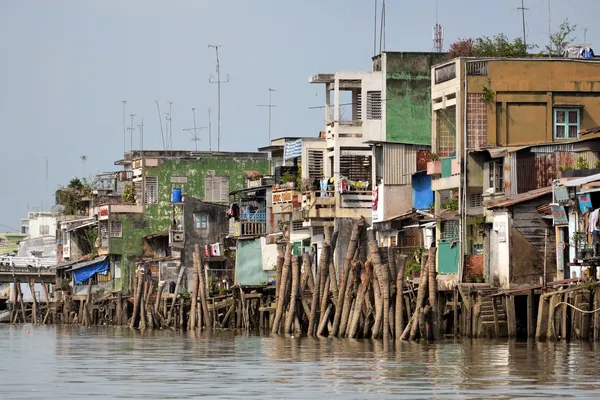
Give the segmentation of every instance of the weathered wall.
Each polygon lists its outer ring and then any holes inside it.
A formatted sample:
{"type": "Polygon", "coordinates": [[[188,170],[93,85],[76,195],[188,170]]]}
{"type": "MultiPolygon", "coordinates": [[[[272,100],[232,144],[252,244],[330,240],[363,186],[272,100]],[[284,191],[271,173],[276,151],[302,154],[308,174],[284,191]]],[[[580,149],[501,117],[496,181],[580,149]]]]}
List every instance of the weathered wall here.
{"type": "Polygon", "coordinates": [[[220,242],[228,234],[229,228],[229,222],[225,212],[228,206],[203,202],[190,196],[184,196],[184,215],[185,243],[182,255],[183,262],[186,268],[193,268],[193,253],[196,244],[203,246],[220,242]],[[195,222],[195,214],[207,214],[207,228],[197,228],[195,222]]]}
{"type": "Polygon", "coordinates": [[[492,60],[488,61],[488,76],[470,76],[468,82],[469,94],[481,93],[488,87],[495,95],[494,105],[488,108],[487,146],[498,146],[534,144],[554,141],[553,136],[553,108],[565,105],[581,105],[581,114],[580,129],[587,129],[600,125],[600,63],[563,60],[492,60]]]}
{"type": "Polygon", "coordinates": [[[431,97],[430,93],[431,71],[432,66],[442,61],[446,54],[442,53],[386,53],[386,131],[386,141],[398,141],[417,144],[431,144],[431,97]]]}
{"type": "Polygon", "coordinates": [[[412,185],[384,185],[383,190],[383,195],[384,219],[403,214],[412,210],[412,185]]]}
{"type": "Polygon", "coordinates": [[[146,209],[146,215],[150,223],[151,232],[165,231],[169,229],[172,213],[171,195],[174,187],[182,187],[183,195],[191,196],[201,200],[204,200],[205,180],[206,176],[214,173],[214,176],[229,176],[229,190],[232,191],[243,187],[245,183],[245,176],[244,171],[257,171],[263,174],[270,174],[270,161],[261,154],[257,154],[256,158],[230,156],[226,155],[203,156],[197,159],[186,159],[160,160],[157,168],[146,168],[145,176],[156,176],[158,180],[158,204],[147,204],[146,209]],[[182,185],[176,185],[171,183],[171,176],[186,176],[189,183],[182,185]]]}
{"type": "Polygon", "coordinates": [[[536,206],[550,202],[550,196],[546,196],[515,206],[512,210],[511,251],[511,284],[538,284],[543,276],[545,233],[548,226],[548,239],[546,250],[547,276],[552,277],[556,275],[555,238],[555,232],[553,228],[547,225],[536,210],[536,206]]]}

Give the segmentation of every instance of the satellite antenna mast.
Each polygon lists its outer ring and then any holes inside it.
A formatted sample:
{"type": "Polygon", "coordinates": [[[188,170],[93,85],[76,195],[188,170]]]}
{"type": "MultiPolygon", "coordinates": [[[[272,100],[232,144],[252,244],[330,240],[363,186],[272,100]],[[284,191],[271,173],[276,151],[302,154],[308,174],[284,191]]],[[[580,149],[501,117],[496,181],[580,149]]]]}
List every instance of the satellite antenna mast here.
{"type": "Polygon", "coordinates": [[[374,0],[374,23],[373,42],[373,56],[377,56],[377,10],[378,0],[374,0]]]}
{"type": "Polygon", "coordinates": [[[518,7],[519,11],[520,9],[522,13],[522,21],[523,37],[523,41],[525,49],[527,49],[526,34],[525,14],[525,11],[527,11],[530,9],[524,7],[524,0],[521,0],[522,4],[521,7],[518,7]]]}
{"type": "Polygon", "coordinates": [[[134,120],[135,114],[129,114],[130,118],[130,127],[126,128],[130,131],[130,151],[133,151],[133,133],[135,129],[134,126],[134,120]]]}
{"type": "Polygon", "coordinates": [[[211,75],[208,82],[217,84],[218,92],[218,98],[217,96],[218,104],[217,114],[218,124],[217,128],[218,134],[217,151],[220,151],[221,129],[221,83],[229,83],[229,75],[227,75],[227,80],[221,81],[220,75],[220,71],[219,48],[222,45],[210,45],[209,43],[208,48],[214,48],[216,53],[216,68],[217,78],[215,81],[211,75]]]}
{"type": "Polygon", "coordinates": [[[382,3],[381,23],[380,30],[380,52],[385,51],[385,47],[386,21],[386,5],[385,0],[383,0],[382,3]]]}
{"type": "Polygon", "coordinates": [[[170,100],[168,101],[169,105],[168,121],[169,127],[169,137],[168,141],[169,145],[169,149],[172,151],[173,150],[172,143],[172,107],[173,101],[170,100]]]}
{"type": "Polygon", "coordinates": [[[198,149],[198,141],[200,141],[200,136],[199,138],[198,132],[202,130],[202,129],[206,129],[208,127],[197,127],[196,124],[196,114],[195,112],[196,108],[192,108],[193,116],[193,124],[194,122],[193,128],[186,128],[182,130],[190,132],[192,133],[192,139],[195,143],[195,150],[197,153],[198,149]]]}
{"type": "Polygon", "coordinates": [[[209,151],[212,151],[212,134],[211,115],[211,108],[208,108],[208,126],[209,144],[209,151]]]}
{"type": "Polygon", "coordinates": [[[167,150],[167,146],[165,142],[165,138],[162,121],[161,116],[159,101],[157,99],[155,102],[157,107],[158,119],[160,125],[161,135],[163,146],[163,150],[167,150]]]}
{"type": "Polygon", "coordinates": [[[126,100],[124,100],[122,101],[123,113],[123,131],[124,151],[124,155],[126,151],[126,134],[127,130],[126,121],[126,100]]]}
{"type": "Polygon", "coordinates": [[[278,106],[272,104],[272,93],[276,91],[275,89],[270,88],[268,89],[269,93],[269,101],[268,105],[259,105],[259,107],[268,107],[268,127],[269,145],[271,141],[271,132],[272,112],[272,108],[278,106]]]}
{"type": "Polygon", "coordinates": [[[436,21],[435,25],[433,29],[433,33],[434,51],[440,53],[443,51],[443,27],[442,25],[438,23],[438,1],[436,0],[436,21]]]}

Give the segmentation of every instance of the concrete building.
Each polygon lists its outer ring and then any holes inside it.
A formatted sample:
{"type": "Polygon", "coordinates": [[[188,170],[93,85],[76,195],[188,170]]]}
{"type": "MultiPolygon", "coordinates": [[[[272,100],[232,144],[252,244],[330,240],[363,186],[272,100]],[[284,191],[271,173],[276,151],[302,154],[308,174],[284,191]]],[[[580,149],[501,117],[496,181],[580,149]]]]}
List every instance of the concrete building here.
{"type": "Polygon", "coordinates": [[[441,61],[445,55],[441,53],[385,52],[373,58],[371,71],[342,71],[331,74],[317,74],[308,79],[310,83],[325,85],[325,132],[327,155],[324,164],[325,178],[331,178],[334,184],[335,214],[337,218],[354,218],[362,216],[371,221],[372,213],[372,192],[377,183],[374,174],[373,154],[369,142],[381,142],[390,141],[408,144],[429,146],[431,142],[429,119],[431,114],[430,87],[431,66],[441,61]]]}
{"type": "Polygon", "coordinates": [[[560,170],[574,168],[577,157],[596,162],[598,149],[588,144],[576,143],[584,130],[598,126],[600,122],[600,86],[595,84],[600,68],[598,61],[561,58],[495,59],[459,58],[434,66],[431,73],[431,137],[433,161],[428,164],[428,173],[432,178],[432,188],[435,194],[435,214],[441,217],[437,227],[438,272],[455,275],[459,281],[466,277],[466,265],[472,265],[474,270],[488,270],[495,267],[479,255],[485,239],[485,229],[480,229],[481,224],[491,224],[491,218],[484,208],[484,202],[503,198],[550,186],[559,176],[560,170]],[[484,268],[472,264],[483,262],[484,268]]]}
{"type": "Polygon", "coordinates": [[[44,211],[40,212],[29,212],[27,218],[21,218],[21,233],[26,235],[30,238],[33,239],[44,236],[50,236],[55,237],[56,235],[57,219],[58,213],[51,211],[44,211]]]}

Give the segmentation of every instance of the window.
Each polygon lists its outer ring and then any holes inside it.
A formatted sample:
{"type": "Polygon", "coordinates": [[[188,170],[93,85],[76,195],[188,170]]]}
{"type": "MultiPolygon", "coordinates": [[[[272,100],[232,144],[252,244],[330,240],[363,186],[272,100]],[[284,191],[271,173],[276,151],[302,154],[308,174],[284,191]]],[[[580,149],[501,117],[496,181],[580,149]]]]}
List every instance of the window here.
{"type": "Polygon", "coordinates": [[[352,181],[371,181],[372,165],[372,160],[371,156],[355,155],[342,155],[340,158],[340,167],[339,174],[345,177],[352,181]]]}
{"type": "Polygon", "coordinates": [[[504,190],[503,174],[504,175],[503,161],[494,161],[489,163],[488,188],[493,189],[492,193],[502,193],[504,190]]]}
{"type": "Polygon", "coordinates": [[[372,120],[381,120],[382,116],[381,91],[367,91],[367,119],[372,120]]]}
{"type": "Polygon", "coordinates": [[[200,213],[202,214],[194,214],[195,221],[195,225],[196,229],[207,229],[208,227],[208,215],[204,213],[200,213]]]}
{"type": "Polygon", "coordinates": [[[49,235],[49,225],[40,225],[39,230],[39,234],[42,235],[49,235]]]}
{"type": "Polygon", "coordinates": [[[441,225],[441,239],[453,239],[458,238],[458,221],[452,220],[448,221],[443,221],[441,225]]]}
{"type": "Polygon", "coordinates": [[[223,203],[229,203],[229,177],[219,176],[207,176],[205,179],[204,197],[204,201],[208,202],[223,203]]]}
{"type": "Polygon", "coordinates": [[[110,237],[116,238],[120,238],[123,236],[122,227],[122,222],[120,221],[111,221],[110,224],[110,237]]]}
{"type": "Polygon", "coordinates": [[[144,189],[144,204],[158,204],[158,178],[155,176],[148,176],[144,178],[145,182],[144,189]]]}
{"type": "Polygon", "coordinates": [[[303,221],[292,221],[292,232],[302,231],[304,230],[308,230],[308,227],[304,227],[303,225],[303,221]]]}
{"type": "Polygon", "coordinates": [[[482,207],[483,197],[482,198],[482,193],[471,193],[469,197],[469,205],[471,208],[475,208],[482,207]]]}
{"type": "Polygon", "coordinates": [[[580,109],[554,109],[554,139],[577,139],[580,126],[580,109]]]}
{"type": "Polygon", "coordinates": [[[440,157],[450,157],[455,155],[456,149],[456,106],[452,106],[435,111],[438,143],[438,152],[440,157]]]}

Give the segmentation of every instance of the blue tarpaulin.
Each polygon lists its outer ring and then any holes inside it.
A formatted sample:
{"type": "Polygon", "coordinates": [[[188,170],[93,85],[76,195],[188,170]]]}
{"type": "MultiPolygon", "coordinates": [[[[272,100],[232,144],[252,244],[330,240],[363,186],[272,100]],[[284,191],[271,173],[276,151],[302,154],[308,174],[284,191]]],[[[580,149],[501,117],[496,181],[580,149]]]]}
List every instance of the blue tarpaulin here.
{"type": "Polygon", "coordinates": [[[73,269],[73,272],[75,280],[75,284],[79,284],[84,283],[93,276],[98,273],[103,275],[107,275],[109,268],[109,259],[107,258],[102,259],[79,268],[73,269]]]}

